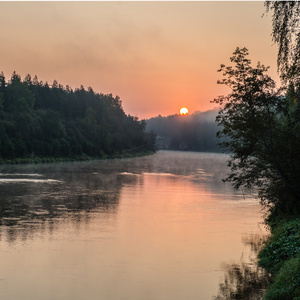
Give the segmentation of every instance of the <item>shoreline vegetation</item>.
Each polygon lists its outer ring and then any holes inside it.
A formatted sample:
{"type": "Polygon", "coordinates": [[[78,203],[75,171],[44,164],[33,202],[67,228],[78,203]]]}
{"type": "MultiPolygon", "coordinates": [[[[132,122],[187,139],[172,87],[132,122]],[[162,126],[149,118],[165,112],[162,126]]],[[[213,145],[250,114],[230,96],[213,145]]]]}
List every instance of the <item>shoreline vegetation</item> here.
{"type": "MultiPolygon", "coordinates": [[[[231,93],[225,96],[221,96],[211,101],[221,106],[216,119],[221,129],[217,133],[218,137],[228,139],[221,142],[220,146],[231,155],[227,165],[231,168],[231,173],[224,181],[231,182],[236,189],[240,188],[257,189],[260,202],[266,213],[265,218],[265,223],[270,230],[270,235],[258,253],[258,265],[266,270],[270,276],[270,283],[261,299],[268,300],[300,300],[300,146],[300,58],[299,54],[300,36],[300,31],[295,29],[300,26],[300,3],[296,1],[265,1],[266,12],[272,12],[273,40],[279,47],[277,64],[282,86],[279,90],[276,86],[274,80],[267,75],[268,68],[258,62],[256,67],[252,67],[248,49],[238,47],[230,59],[232,66],[221,65],[218,71],[222,73],[223,79],[218,81],[219,84],[224,84],[231,88],[231,93]]],[[[225,296],[217,299],[259,299],[253,294],[235,294],[240,290],[238,286],[229,287],[221,285],[232,293],[230,297],[225,296]]],[[[242,275],[239,271],[237,276],[242,275]]]]}
{"type": "Polygon", "coordinates": [[[33,79],[28,73],[23,80],[15,71],[7,83],[3,71],[0,76],[0,163],[48,162],[66,160],[79,160],[95,158],[103,158],[126,157],[135,155],[139,152],[154,152],[155,135],[145,131],[146,121],[125,114],[121,99],[110,94],[95,93],[91,87],[86,90],[83,86],[74,90],[68,86],[64,87],[55,80],[51,86],[46,82],[39,81],[36,75],[33,79]]]}
{"type": "Polygon", "coordinates": [[[70,162],[87,161],[91,161],[111,159],[121,159],[138,157],[152,155],[156,152],[153,150],[154,151],[147,150],[149,151],[130,151],[130,148],[129,150],[125,150],[119,153],[115,153],[109,156],[104,154],[103,155],[98,157],[83,155],[84,156],[70,157],[36,157],[20,158],[10,159],[4,160],[0,158],[0,166],[2,165],[6,165],[13,164],[11,165],[26,164],[30,164],[51,163],[70,162]]]}
{"type": "Polygon", "coordinates": [[[265,294],[263,299],[268,300],[279,300],[288,299],[295,300],[300,299],[300,217],[291,218],[285,217],[275,226],[271,226],[271,234],[261,250],[258,254],[258,264],[262,267],[271,275],[271,283],[265,294]]]}

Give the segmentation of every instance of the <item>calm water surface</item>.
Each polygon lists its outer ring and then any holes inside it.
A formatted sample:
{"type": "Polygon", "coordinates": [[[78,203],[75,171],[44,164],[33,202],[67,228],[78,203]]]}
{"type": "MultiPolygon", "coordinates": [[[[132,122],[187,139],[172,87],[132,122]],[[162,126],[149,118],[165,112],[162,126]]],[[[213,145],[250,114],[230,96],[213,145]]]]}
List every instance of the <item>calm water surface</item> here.
{"type": "Polygon", "coordinates": [[[219,284],[225,275],[221,264],[237,261],[248,253],[243,240],[246,235],[264,232],[259,203],[250,195],[244,196],[221,181],[228,171],[226,164],[227,155],[165,151],[161,151],[152,156],[119,160],[41,165],[3,166],[0,170],[0,299],[5,300],[64,300],[69,299],[110,300],[207,300],[218,294],[219,284]]]}

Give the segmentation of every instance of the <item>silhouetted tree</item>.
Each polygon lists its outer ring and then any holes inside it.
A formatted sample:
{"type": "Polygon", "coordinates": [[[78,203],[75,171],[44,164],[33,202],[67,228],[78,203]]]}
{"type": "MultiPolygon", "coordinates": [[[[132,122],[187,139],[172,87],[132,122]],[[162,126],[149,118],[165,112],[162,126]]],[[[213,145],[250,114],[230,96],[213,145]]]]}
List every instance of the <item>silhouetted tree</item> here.
{"type": "Polygon", "coordinates": [[[275,83],[266,73],[268,68],[258,63],[255,69],[251,66],[251,62],[247,57],[249,51],[245,48],[237,48],[230,60],[235,66],[228,66],[222,65],[220,70],[225,78],[217,83],[228,85],[231,89],[231,94],[217,98],[212,102],[222,105],[216,120],[223,127],[218,133],[219,137],[230,137],[220,145],[231,153],[228,164],[231,168],[231,173],[225,180],[232,182],[236,188],[243,186],[247,188],[257,187],[263,204],[269,208],[273,215],[287,213],[291,214],[300,212],[300,175],[299,171],[300,161],[299,144],[299,116],[297,121],[295,113],[298,109],[298,105],[281,96],[275,89],[275,83]]]}
{"type": "Polygon", "coordinates": [[[287,84],[291,80],[295,80],[299,81],[300,77],[300,33],[299,29],[300,21],[300,1],[275,1],[266,1],[265,4],[267,11],[273,11],[273,16],[272,20],[273,30],[272,35],[275,42],[279,46],[277,59],[278,67],[281,77],[287,84]]]}

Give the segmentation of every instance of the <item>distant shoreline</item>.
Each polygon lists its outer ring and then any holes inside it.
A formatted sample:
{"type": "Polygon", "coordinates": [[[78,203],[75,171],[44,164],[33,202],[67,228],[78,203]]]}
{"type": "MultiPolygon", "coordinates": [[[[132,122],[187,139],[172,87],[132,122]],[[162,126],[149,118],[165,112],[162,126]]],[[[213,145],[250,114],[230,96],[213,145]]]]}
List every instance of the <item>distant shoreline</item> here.
{"type": "Polygon", "coordinates": [[[105,155],[97,157],[88,156],[72,157],[31,157],[25,158],[5,159],[1,159],[0,157],[0,166],[3,165],[33,164],[48,163],[72,162],[85,161],[94,161],[99,160],[116,159],[131,158],[138,157],[152,155],[156,152],[154,151],[149,151],[131,152],[125,151],[122,153],[118,153],[111,155],[105,155]]]}

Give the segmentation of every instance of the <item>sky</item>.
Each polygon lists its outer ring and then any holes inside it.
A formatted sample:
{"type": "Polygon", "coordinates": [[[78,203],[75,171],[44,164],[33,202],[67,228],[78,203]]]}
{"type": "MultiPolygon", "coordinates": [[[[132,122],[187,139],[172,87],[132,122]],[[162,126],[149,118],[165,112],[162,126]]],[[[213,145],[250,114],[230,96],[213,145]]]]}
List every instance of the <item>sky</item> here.
{"type": "Polygon", "coordinates": [[[160,115],[165,116],[179,113],[180,108],[187,107],[190,113],[212,109],[217,106],[209,101],[230,92],[225,86],[216,84],[218,79],[222,79],[222,75],[217,72],[221,64],[230,65],[230,57],[237,47],[247,47],[254,66],[258,61],[270,67],[269,75],[279,83],[276,63],[277,47],[272,40],[271,13],[265,14],[264,1],[136,1],[58,2],[4,2],[0,1],[0,68],[8,81],[14,71],[24,78],[26,74],[35,75],[43,82],[47,81],[51,85],[55,79],[62,85],[68,85],[75,89],[82,85],[87,89],[90,85],[95,92],[117,95],[121,98],[125,113],[143,119],[160,115]]]}

